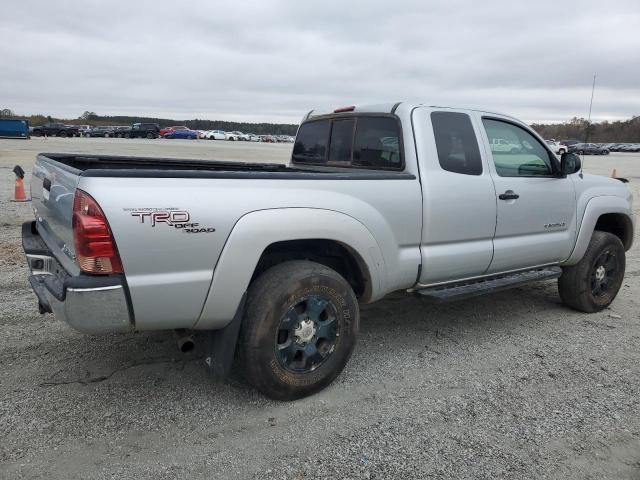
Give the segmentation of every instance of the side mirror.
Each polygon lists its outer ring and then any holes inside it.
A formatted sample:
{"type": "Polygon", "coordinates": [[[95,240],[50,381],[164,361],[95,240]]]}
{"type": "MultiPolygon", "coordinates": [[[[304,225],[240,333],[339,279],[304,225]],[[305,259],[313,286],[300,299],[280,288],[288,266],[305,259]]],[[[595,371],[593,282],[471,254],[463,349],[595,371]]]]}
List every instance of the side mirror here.
{"type": "Polygon", "coordinates": [[[561,155],[561,174],[567,175],[575,173],[581,170],[581,162],[580,157],[576,153],[570,152],[566,152],[561,155]]]}

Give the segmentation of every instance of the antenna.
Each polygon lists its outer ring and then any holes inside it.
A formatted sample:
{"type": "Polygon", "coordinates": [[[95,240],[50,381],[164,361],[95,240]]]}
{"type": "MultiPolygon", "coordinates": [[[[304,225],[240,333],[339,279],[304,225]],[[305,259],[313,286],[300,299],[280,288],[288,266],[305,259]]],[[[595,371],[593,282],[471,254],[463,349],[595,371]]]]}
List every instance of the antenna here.
{"type": "MultiPolygon", "coordinates": [[[[593,79],[592,90],[589,108],[588,118],[586,130],[585,135],[585,139],[584,144],[588,143],[588,139],[591,122],[591,117],[593,101],[595,88],[596,78],[596,74],[594,74],[593,79]]],[[[584,152],[583,154],[581,164],[580,174],[582,177],[582,173],[584,162],[584,152]]]]}

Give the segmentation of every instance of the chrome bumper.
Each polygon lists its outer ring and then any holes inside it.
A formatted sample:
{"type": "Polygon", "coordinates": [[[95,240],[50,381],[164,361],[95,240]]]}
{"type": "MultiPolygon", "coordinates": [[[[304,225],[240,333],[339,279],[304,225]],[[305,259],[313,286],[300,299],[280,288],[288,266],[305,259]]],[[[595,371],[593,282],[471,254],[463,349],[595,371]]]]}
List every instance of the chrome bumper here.
{"type": "Polygon", "coordinates": [[[126,284],[123,275],[95,276],[85,275],[71,276],[61,266],[38,233],[34,222],[26,222],[22,228],[23,246],[31,272],[29,280],[38,300],[40,313],[52,312],[57,318],[66,322],[73,328],[84,333],[96,334],[118,332],[129,332],[135,329],[129,305],[126,284]]]}

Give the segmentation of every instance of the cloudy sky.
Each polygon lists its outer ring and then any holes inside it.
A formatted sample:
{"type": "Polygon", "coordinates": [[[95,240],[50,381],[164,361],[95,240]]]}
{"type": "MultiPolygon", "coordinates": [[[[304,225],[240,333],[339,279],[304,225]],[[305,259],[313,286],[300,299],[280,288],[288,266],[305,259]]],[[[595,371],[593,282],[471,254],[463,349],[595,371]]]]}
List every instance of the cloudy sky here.
{"type": "Polygon", "coordinates": [[[3,0],[0,18],[0,106],[23,114],[38,113],[74,118],[87,109],[102,114],[138,114],[186,119],[196,118],[297,123],[310,108],[403,100],[442,105],[472,106],[503,111],[529,121],[560,121],[587,115],[593,75],[597,74],[593,120],[628,118],[640,114],[640,0],[577,1],[404,0],[304,0],[183,1],[3,0]]]}

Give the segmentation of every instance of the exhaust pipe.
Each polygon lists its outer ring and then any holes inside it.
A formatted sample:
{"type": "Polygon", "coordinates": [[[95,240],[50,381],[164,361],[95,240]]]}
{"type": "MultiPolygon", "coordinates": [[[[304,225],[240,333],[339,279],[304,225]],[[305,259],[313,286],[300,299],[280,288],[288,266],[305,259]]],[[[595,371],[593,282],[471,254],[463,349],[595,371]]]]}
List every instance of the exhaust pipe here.
{"type": "Polygon", "coordinates": [[[187,330],[183,329],[175,329],[174,332],[179,350],[183,353],[188,353],[192,351],[195,347],[195,341],[193,335],[189,334],[187,330]]]}

